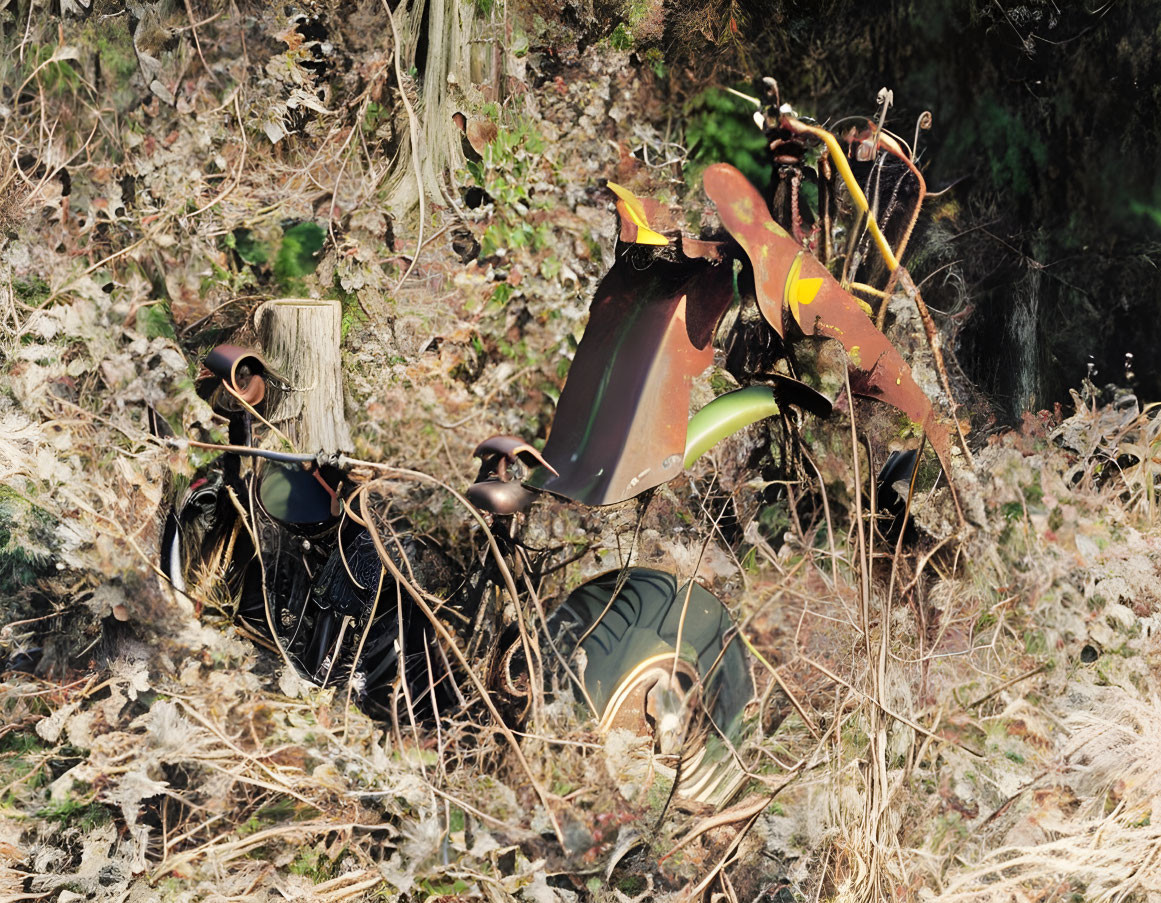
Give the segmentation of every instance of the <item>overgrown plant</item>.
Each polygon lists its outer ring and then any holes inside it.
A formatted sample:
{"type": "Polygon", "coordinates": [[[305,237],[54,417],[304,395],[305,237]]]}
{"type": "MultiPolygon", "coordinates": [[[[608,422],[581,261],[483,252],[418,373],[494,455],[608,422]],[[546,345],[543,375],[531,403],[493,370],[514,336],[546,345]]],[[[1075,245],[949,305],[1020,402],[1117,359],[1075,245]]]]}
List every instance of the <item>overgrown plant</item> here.
{"type": "MultiPolygon", "coordinates": [[[[486,145],[481,159],[466,162],[467,172],[484,195],[479,199],[492,205],[491,220],[485,228],[480,241],[480,257],[505,256],[510,249],[530,248],[537,252],[547,245],[549,232],[541,214],[549,204],[548,200],[534,196],[547,144],[528,117],[512,116],[495,128],[495,136],[486,145]]],[[[500,110],[493,106],[488,112],[490,117],[501,118],[500,110]]]]}

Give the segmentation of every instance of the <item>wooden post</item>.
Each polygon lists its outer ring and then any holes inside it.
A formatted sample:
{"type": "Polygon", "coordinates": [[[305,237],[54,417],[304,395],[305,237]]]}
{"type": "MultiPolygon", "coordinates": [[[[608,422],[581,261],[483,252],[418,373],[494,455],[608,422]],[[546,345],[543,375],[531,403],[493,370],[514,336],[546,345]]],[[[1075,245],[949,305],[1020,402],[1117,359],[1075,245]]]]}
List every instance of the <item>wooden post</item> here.
{"type": "Polygon", "coordinates": [[[290,390],[267,415],[271,422],[285,433],[303,453],[351,451],[352,443],[344,411],[344,398],[340,351],[341,329],[341,306],[336,300],[278,299],[261,304],[256,313],[256,323],[265,358],[269,365],[290,384],[290,390]]]}

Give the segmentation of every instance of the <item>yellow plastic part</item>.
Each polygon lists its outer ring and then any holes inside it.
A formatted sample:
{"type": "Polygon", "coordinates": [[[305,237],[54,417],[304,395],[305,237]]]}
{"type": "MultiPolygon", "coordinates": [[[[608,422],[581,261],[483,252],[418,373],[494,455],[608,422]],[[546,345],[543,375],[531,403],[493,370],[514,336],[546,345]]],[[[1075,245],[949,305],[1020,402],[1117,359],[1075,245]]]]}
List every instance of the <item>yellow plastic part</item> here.
{"type": "Polygon", "coordinates": [[[638,232],[635,243],[640,244],[664,246],[670,243],[668,238],[650,228],[647,216],[639,198],[626,188],[610,181],[606,185],[619,199],[618,210],[637,226],[638,232]]]}

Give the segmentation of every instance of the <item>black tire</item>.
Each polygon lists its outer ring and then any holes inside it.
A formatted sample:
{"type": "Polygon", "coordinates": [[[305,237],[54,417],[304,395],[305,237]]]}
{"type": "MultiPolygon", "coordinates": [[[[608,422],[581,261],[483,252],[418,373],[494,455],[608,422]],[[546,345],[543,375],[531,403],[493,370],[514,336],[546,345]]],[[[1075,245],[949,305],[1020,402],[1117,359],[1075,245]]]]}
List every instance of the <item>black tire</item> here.
{"type": "Polygon", "coordinates": [[[742,779],[722,738],[736,744],[744,730],[744,709],[753,696],[754,687],[744,649],[734,633],[730,614],[715,596],[693,581],[679,586],[674,575],[640,566],[601,575],[575,590],[549,620],[548,633],[585,688],[573,687],[579,700],[587,695],[602,729],[646,727],[645,701],[656,682],[674,674],[674,653],[680,632],[681,645],[675,677],[685,693],[697,693],[709,730],[689,738],[683,753],[679,791],[690,798],[721,801],[734,791],[742,779]]]}

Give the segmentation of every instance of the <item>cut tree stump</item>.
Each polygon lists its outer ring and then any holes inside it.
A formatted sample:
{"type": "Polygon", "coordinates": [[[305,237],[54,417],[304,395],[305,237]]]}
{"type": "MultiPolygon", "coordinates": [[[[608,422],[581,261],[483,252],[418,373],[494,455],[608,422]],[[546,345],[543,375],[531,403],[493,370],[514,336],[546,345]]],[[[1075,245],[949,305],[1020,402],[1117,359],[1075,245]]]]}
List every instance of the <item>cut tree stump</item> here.
{"type": "Polygon", "coordinates": [[[290,388],[267,414],[268,419],[286,434],[300,451],[305,453],[351,451],[352,443],[345,415],[340,349],[341,333],[341,307],[337,301],[305,299],[276,299],[264,303],[257,310],[255,320],[265,359],[272,369],[289,383],[290,388]]]}

